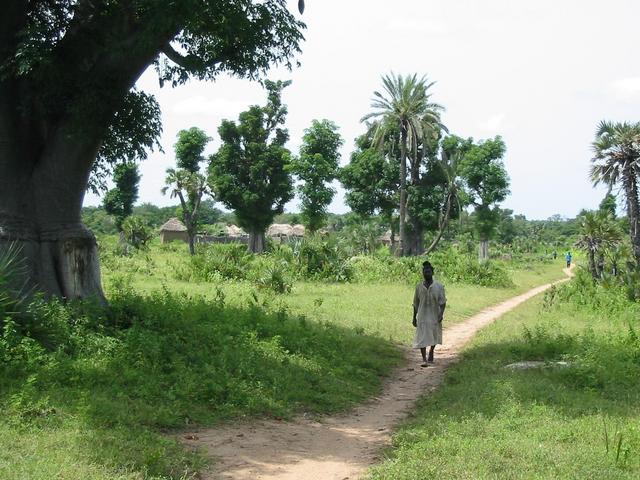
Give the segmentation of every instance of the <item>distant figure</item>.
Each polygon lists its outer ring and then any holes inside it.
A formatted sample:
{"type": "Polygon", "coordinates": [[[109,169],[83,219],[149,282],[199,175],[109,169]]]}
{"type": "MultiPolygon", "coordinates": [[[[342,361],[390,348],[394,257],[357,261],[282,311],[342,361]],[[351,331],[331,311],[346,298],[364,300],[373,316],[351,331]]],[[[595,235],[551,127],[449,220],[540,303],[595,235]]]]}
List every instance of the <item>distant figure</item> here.
{"type": "Polygon", "coordinates": [[[424,281],[420,283],[416,286],[413,303],[413,325],[416,329],[413,348],[420,349],[423,361],[421,367],[427,367],[429,363],[433,363],[434,359],[434,351],[436,344],[442,344],[442,325],[443,315],[446,305],[446,300],[445,291],[443,285],[433,279],[433,275],[434,269],[430,262],[426,261],[423,264],[423,275],[424,281]],[[427,358],[426,346],[431,347],[427,358]]]}
{"type": "Polygon", "coordinates": [[[557,251],[555,250],[553,250],[552,254],[552,258],[555,260],[557,257],[557,251]]]}
{"type": "Polygon", "coordinates": [[[572,256],[571,252],[567,252],[566,257],[566,264],[567,268],[570,268],[572,257],[572,256]]]}

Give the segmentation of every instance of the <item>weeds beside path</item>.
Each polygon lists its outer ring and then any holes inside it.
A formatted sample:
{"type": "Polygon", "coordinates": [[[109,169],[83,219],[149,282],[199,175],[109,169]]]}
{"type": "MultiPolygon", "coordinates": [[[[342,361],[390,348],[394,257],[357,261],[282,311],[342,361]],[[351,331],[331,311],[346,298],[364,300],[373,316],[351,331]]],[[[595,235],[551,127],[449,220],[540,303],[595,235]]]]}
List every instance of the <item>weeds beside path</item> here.
{"type": "MultiPolygon", "coordinates": [[[[355,479],[375,462],[382,448],[389,444],[391,430],[412,408],[418,397],[435,389],[441,382],[447,368],[458,359],[459,351],[475,332],[525,301],[551,287],[549,283],[507,300],[445,330],[445,345],[437,350],[436,365],[423,370],[418,366],[416,352],[406,348],[406,365],[396,370],[391,376],[380,396],[344,415],[314,419],[302,416],[291,422],[268,420],[249,423],[240,423],[199,431],[182,433],[181,438],[185,443],[201,449],[216,461],[212,470],[202,474],[204,479],[310,479],[355,479]]],[[[566,275],[572,276],[571,271],[565,270],[566,275]]]]}

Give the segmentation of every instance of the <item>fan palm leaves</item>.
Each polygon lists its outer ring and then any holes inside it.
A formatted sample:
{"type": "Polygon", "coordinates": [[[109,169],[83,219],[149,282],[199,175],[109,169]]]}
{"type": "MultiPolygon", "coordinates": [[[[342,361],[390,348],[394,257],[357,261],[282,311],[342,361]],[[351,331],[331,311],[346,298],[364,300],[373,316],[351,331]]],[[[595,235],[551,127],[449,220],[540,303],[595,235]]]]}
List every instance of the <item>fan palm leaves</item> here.
{"type": "Polygon", "coordinates": [[[640,208],[638,192],[638,180],[640,176],[640,123],[615,123],[603,121],[598,126],[595,140],[592,145],[594,153],[591,170],[591,178],[595,185],[603,183],[611,187],[620,185],[625,195],[629,220],[631,242],[636,265],[636,268],[640,268],[640,208]]]}
{"type": "Polygon", "coordinates": [[[585,250],[587,253],[589,265],[589,269],[594,279],[600,278],[602,267],[599,263],[598,259],[604,259],[606,249],[614,248],[622,243],[622,237],[618,226],[611,215],[601,211],[596,212],[587,212],[582,219],[581,227],[578,240],[575,245],[585,250]]]}
{"type": "Polygon", "coordinates": [[[406,230],[405,232],[407,193],[406,185],[407,169],[407,152],[411,152],[412,161],[417,161],[417,154],[418,146],[427,135],[437,135],[444,127],[441,122],[440,115],[444,108],[440,105],[431,101],[429,91],[435,82],[428,82],[426,77],[419,77],[415,74],[404,77],[392,73],[382,77],[384,92],[374,91],[374,97],[371,104],[373,111],[361,118],[362,122],[374,121],[370,126],[373,130],[373,142],[378,148],[382,148],[385,138],[388,138],[391,131],[400,132],[398,140],[400,153],[400,224],[400,254],[403,254],[406,243],[406,230]]]}

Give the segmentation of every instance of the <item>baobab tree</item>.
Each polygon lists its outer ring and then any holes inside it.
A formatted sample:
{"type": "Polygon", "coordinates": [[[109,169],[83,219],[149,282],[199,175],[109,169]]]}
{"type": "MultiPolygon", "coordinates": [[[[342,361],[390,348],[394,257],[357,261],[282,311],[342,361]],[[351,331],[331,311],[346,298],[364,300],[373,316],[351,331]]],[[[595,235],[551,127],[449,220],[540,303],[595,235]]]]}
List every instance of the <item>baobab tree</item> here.
{"type": "Polygon", "coordinates": [[[43,0],[39,1],[5,0],[0,21],[0,246],[13,243],[19,246],[26,266],[24,275],[29,283],[48,295],[75,298],[93,296],[103,300],[95,238],[81,223],[80,210],[92,170],[100,172],[108,160],[117,161],[156,142],[159,121],[157,105],[152,96],[133,90],[137,79],[151,65],[155,66],[161,84],[181,85],[191,78],[210,80],[224,73],[251,79],[260,78],[272,64],[283,64],[291,68],[294,55],[300,50],[304,25],[288,11],[285,0],[183,0],[176,2],[160,2],[153,0],[43,0]]]}

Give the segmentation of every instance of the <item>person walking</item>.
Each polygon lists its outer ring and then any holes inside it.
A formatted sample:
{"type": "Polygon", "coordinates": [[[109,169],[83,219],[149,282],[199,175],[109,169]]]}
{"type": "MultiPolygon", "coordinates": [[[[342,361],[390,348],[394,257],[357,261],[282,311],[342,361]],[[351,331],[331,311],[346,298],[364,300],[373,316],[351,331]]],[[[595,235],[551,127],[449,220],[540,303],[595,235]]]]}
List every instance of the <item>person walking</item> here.
{"type": "Polygon", "coordinates": [[[444,311],[446,307],[446,299],[444,286],[433,278],[434,269],[429,261],[424,261],[422,271],[424,280],[416,286],[413,303],[413,319],[412,323],[416,330],[413,344],[413,348],[420,349],[423,361],[421,366],[425,367],[434,362],[434,354],[435,346],[442,343],[442,324],[444,311]],[[427,357],[427,347],[429,347],[429,352],[427,357]]]}
{"type": "Polygon", "coordinates": [[[572,255],[570,251],[566,253],[566,267],[569,268],[570,268],[572,259],[572,255]]]}

